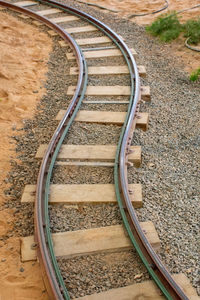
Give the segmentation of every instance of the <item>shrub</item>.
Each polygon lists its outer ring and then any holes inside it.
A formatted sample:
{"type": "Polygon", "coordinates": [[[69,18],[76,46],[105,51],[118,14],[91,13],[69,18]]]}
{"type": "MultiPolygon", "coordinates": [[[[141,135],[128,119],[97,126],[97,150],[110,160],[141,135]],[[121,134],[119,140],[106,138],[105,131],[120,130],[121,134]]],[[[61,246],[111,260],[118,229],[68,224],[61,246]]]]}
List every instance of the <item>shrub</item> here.
{"type": "Polygon", "coordinates": [[[146,27],[146,31],[150,33],[155,36],[160,36],[160,40],[166,42],[172,41],[173,40],[177,38],[182,30],[182,25],[181,25],[175,12],[174,12],[167,15],[159,17],[158,19],[154,21],[151,25],[146,27]]]}
{"type": "Polygon", "coordinates": [[[161,41],[165,42],[169,42],[175,39],[180,35],[180,31],[179,28],[173,28],[168,30],[167,30],[161,33],[160,38],[161,41]]]}
{"type": "Polygon", "coordinates": [[[200,68],[198,68],[198,69],[192,72],[190,76],[190,80],[194,82],[195,81],[197,81],[200,76],[200,68]]]}

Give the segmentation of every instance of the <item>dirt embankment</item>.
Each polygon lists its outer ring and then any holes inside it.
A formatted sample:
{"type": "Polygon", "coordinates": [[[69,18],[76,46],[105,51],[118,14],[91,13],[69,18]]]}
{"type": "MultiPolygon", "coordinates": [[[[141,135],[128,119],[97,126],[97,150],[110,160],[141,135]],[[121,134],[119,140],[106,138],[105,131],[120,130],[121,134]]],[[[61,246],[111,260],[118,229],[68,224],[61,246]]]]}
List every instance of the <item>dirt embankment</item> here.
{"type": "Polygon", "coordinates": [[[8,239],[3,238],[8,232],[12,231],[14,224],[14,210],[7,208],[3,205],[6,200],[4,195],[4,191],[7,186],[4,180],[10,169],[10,159],[16,159],[15,146],[10,138],[13,134],[13,129],[22,127],[24,119],[32,117],[37,104],[45,91],[42,83],[45,79],[45,75],[47,71],[47,64],[48,56],[52,46],[51,41],[45,34],[40,32],[32,26],[24,23],[5,13],[0,12],[0,115],[0,135],[1,139],[0,148],[0,234],[1,238],[0,242],[0,300],[18,300],[39,299],[43,300],[47,299],[46,293],[42,281],[38,263],[21,263],[20,258],[20,245],[19,238],[14,236],[8,239]]]}

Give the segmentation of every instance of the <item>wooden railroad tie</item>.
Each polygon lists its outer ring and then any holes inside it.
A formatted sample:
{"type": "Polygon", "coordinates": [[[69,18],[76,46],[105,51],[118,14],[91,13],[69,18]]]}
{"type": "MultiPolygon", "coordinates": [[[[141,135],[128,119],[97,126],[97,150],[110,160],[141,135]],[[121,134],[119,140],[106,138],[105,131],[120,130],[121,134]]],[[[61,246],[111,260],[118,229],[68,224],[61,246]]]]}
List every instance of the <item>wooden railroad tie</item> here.
{"type": "MultiPolygon", "coordinates": [[[[51,184],[50,187],[50,195],[49,200],[50,204],[86,204],[113,203],[117,203],[114,184],[51,184]]],[[[137,208],[142,207],[142,184],[129,184],[130,198],[134,207],[137,208]]],[[[36,191],[36,185],[26,185],[20,202],[27,203],[34,203],[35,199],[36,191]]]]}
{"type": "MultiPolygon", "coordinates": [[[[104,37],[87,38],[79,39],[75,39],[78,45],[80,46],[96,44],[100,44],[111,43],[112,41],[106,36],[102,36],[104,37]]],[[[62,40],[60,41],[59,42],[60,46],[62,47],[66,47],[66,41],[62,40]]]]}
{"type": "Polygon", "coordinates": [[[47,9],[39,11],[37,11],[37,15],[38,14],[42,16],[44,16],[48,15],[62,12],[62,10],[55,8],[51,8],[53,9],[47,9]]]}
{"type": "MultiPolygon", "coordinates": [[[[129,70],[128,66],[124,65],[122,66],[104,66],[88,67],[88,75],[110,75],[125,74],[129,74],[129,70]]],[[[142,77],[146,77],[146,70],[144,66],[137,66],[139,74],[142,77]]],[[[70,75],[78,75],[78,68],[76,67],[71,67],[70,70],[70,75]]]]}
{"type": "MultiPolygon", "coordinates": [[[[129,86],[120,86],[116,85],[118,86],[87,86],[85,94],[87,96],[130,96],[131,92],[131,87],[129,86]]],[[[150,101],[150,87],[148,86],[142,86],[141,89],[141,96],[142,100],[146,101],[150,101]]],[[[74,95],[74,93],[76,90],[76,86],[69,86],[67,91],[67,95],[74,95]]]]}
{"type": "Polygon", "coordinates": [[[22,1],[14,3],[14,4],[18,6],[25,7],[36,5],[37,5],[37,2],[33,1],[22,1]]]}
{"type": "MultiPolygon", "coordinates": [[[[106,49],[106,50],[88,51],[83,51],[84,55],[85,58],[88,59],[102,58],[107,57],[115,57],[122,56],[122,52],[118,49],[106,49]]],[[[75,53],[67,53],[66,55],[68,60],[75,60],[76,58],[74,54],[75,53]]],[[[137,55],[136,51],[134,49],[130,49],[134,57],[137,55]]]]}
{"type": "Polygon", "coordinates": [[[68,22],[80,20],[81,19],[77,17],[72,15],[67,15],[69,16],[64,16],[53,18],[50,19],[50,21],[55,23],[57,24],[65,22],[68,22]]]}
{"type": "MultiPolygon", "coordinates": [[[[97,27],[90,25],[86,26],[76,27],[64,27],[63,25],[63,27],[69,34],[76,33],[92,32],[97,31],[98,29],[97,27]]],[[[50,30],[48,31],[49,35],[54,36],[58,35],[56,31],[52,30],[50,30]]]]}
{"type": "MultiPolygon", "coordinates": [[[[58,159],[68,159],[78,161],[76,160],[95,161],[105,161],[110,162],[110,161],[114,162],[117,148],[117,146],[113,145],[62,145],[60,151],[58,155],[58,159]]],[[[135,167],[139,167],[141,163],[141,147],[139,146],[131,146],[130,149],[129,153],[131,153],[127,155],[127,162],[133,163],[135,167]]],[[[47,144],[42,144],[44,145],[40,145],[35,157],[38,158],[42,158],[44,155],[47,148],[47,144]]]]}
{"type": "MultiPolygon", "coordinates": [[[[49,20],[57,24],[64,22],[68,22],[80,20],[79,18],[75,16],[70,16],[71,15],[67,16],[54,18],[52,18],[49,20]]],[[[33,21],[34,24],[38,26],[41,26],[45,24],[43,22],[33,21]]]]}
{"type": "MultiPolygon", "coordinates": [[[[90,111],[80,110],[77,114],[75,120],[76,122],[93,123],[106,124],[110,124],[123,125],[126,117],[127,112],[122,112],[102,111],[90,111]]],[[[138,128],[140,128],[147,131],[149,119],[149,114],[147,113],[139,113],[137,117],[136,126],[138,128]]],[[[60,121],[63,118],[66,111],[64,110],[60,110],[56,116],[56,120],[60,121]]]]}
{"type": "MultiPolygon", "coordinates": [[[[132,245],[126,231],[122,225],[116,225],[110,226],[88,229],[73,231],[54,233],[53,232],[52,236],[54,247],[55,255],[58,257],[62,256],[63,257],[68,258],[85,255],[104,252],[116,252],[118,251],[132,249],[132,245]]],[[[21,238],[21,258],[23,262],[37,259],[36,258],[36,249],[33,248],[34,240],[34,236],[29,236],[21,238]]],[[[159,251],[160,247],[160,241],[158,235],[152,222],[141,222],[140,224],[148,240],[156,251],[159,251]]]]}
{"type": "MultiPolygon", "coordinates": [[[[112,299],[117,300],[126,300],[141,299],[158,300],[162,300],[166,299],[162,294],[159,289],[156,285],[152,280],[148,280],[140,283],[136,283],[125,287],[118,288],[107,290],[109,291],[83,296],[85,297],[76,298],[76,300],[108,300],[112,299]]],[[[183,290],[184,292],[190,300],[198,300],[199,298],[195,290],[190,283],[190,282],[187,277],[183,274],[176,274],[171,276],[173,277],[173,278],[176,282],[183,290]]]]}

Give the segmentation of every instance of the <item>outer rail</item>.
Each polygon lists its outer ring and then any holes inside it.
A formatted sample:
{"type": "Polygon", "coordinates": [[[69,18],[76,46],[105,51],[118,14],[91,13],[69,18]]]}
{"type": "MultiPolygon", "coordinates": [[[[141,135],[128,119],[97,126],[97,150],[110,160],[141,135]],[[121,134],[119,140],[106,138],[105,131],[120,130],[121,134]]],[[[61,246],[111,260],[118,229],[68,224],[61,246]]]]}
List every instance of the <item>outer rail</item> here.
{"type": "Polygon", "coordinates": [[[46,214],[48,210],[48,206],[45,201],[46,195],[46,185],[53,154],[54,153],[65,130],[76,107],[81,97],[81,91],[84,85],[85,61],[81,51],[71,36],[60,27],[46,18],[39,15],[28,9],[0,0],[0,5],[7,8],[26,14],[31,17],[42,22],[53,29],[65,40],[69,43],[75,53],[79,69],[79,76],[76,91],[70,104],[64,116],[53,135],[47,149],[41,164],[37,182],[35,212],[35,239],[37,246],[37,252],[42,270],[43,277],[50,299],[63,299],[63,294],[65,295],[65,299],[70,299],[68,293],[61,288],[61,285],[58,279],[62,280],[61,274],[55,274],[55,267],[56,261],[50,257],[47,242],[48,236],[46,231],[48,228],[48,220],[46,214]]]}
{"type": "MultiPolygon", "coordinates": [[[[147,240],[140,226],[130,200],[128,191],[127,170],[126,157],[128,153],[136,121],[137,113],[139,110],[140,90],[140,84],[139,77],[135,61],[129,49],[119,36],[108,27],[101,22],[89,15],[83,12],[55,1],[47,0],[36,0],[39,2],[53,6],[74,14],[86,20],[96,26],[111,38],[121,50],[128,65],[131,77],[131,94],[127,117],[122,130],[117,150],[115,164],[115,182],[117,198],[124,223],[133,244],[150,274],[167,299],[188,299],[180,288],[174,281],[169,273],[163,265],[147,240]]],[[[63,119],[58,126],[49,144],[41,165],[37,185],[35,217],[35,238],[38,243],[38,253],[41,264],[43,268],[43,273],[46,286],[51,299],[65,299],[69,299],[68,293],[60,288],[59,276],[55,274],[56,261],[49,256],[49,250],[46,243],[46,239],[48,239],[49,221],[47,217],[48,211],[48,189],[52,170],[54,162],[65,135],[72,121],[73,116],[76,111],[83,96],[86,80],[84,80],[84,71],[85,61],[78,47],[71,37],[57,25],[51,22],[46,18],[38,15],[31,11],[0,0],[0,5],[25,13],[34,18],[41,21],[58,32],[62,37],[70,43],[75,52],[79,67],[79,77],[76,92],[71,102],[63,119]],[[81,88],[83,90],[81,95],[81,88]]]]}

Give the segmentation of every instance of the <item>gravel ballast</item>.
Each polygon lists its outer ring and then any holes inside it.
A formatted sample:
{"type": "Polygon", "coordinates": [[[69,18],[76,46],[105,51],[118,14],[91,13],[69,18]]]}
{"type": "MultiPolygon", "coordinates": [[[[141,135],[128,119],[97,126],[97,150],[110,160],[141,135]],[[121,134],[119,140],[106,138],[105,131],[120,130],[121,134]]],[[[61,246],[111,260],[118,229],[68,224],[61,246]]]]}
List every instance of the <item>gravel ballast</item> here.
{"type": "MultiPolygon", "coordinates": [[[[137,61],[138,65],[144,64],[147,69],[147,79],[143,80],[143,84],[150,85],[152,101],[150,104],[142,103],[141,110],[150,112],[150,119],[149,130],[145,132],[137,130],[133,138],[132,144],[142,146],[142,165],[140,169],[130,168],[128,174],[130,183],[143,183],[143,209],[136,209],[140,221],[151,220],[155,225],[161,240],[162,249],[160,255],[162,260],[167,266],[171,273],[178,273],[183,272],[190,280],[199,293],[198,264],[198,234],[199,230],[198,221],[199,217],[198,208],[198,175],[197,171],[199,142],[198,137],[200,87],[198,83],[189,82],[188,75],[184,72],[180,61],[171,55],[168,46],[160,44],[154,39],[146,35],[144,28],[110,14],[105,14],[85,5],[80,5],[72,1],[67,1],[66,3],[80,8],[101,20],[126,39],[128,46],[135,49],[138,54],[137,61]]],[[[47,95],[43,98],[40,110],[35,119],[25,121],[25,135],[17,138],[17,151],[23,163],[19,165],[13,162],[13,168],[8,180],[12,185],[9,191],[12,201],[8,200],[7,207],[16,207],[16,216],[17,220],[15,232],[21,236],[32,234],[33,230],[32,205],[20,205],[20,197],[24,184],[32,184],[36,181],[39,164],[34,158],[35,153],[39,144],[48,142],[51,135],[49,128],[55,129],[57,124],[54,120],[56,113],[71,100],[62,95],[68,85],[75,85],[75,78],[68,76],[70,63],[66,63],[64,50],[56,46],[50,60],[47,86],[47,95]]],[[[134,252],[129,255],[129,264],[125,259],[107,273],[108,267],[102,257],[97,255],[76,259],[59,261],[63,275],[67,271],[70,275],[65,282],[70,288],[71,295],[77,297],[133,283],[135,274],[147,272],[140,265],[133,274],[131,270],[137,263],[132,259],[136,256],[134,252]],[[81,273],[81,266],[86,269],[93,265],[90,274],[86,276],[89,281],[86,286],[82,277],[78,279],[77,274],[81,273]],[[94,270],[100,265],[105,267],[103,280],[101,274],[94,270]],[[117,268],[119,274],[129,274],[122,276],[114,277],[117,268]],[[79,282],[78,287],[75,282],[79,282]]],[[[112,183],[113,173],[107,168],[102,168],[97,174],[92,167],[93,176],[90,169],[75,167],[76,173],[69,167],[63,168],[57,167],[58,173],[54,171],[53,182],[78,183],[112,183]],[[106,180],[102,179],[105,174],[106,180]]],[[[79,228],[80,213],[74,208],[74,213],[70,207],[66,213],[67,223],[62,229],[57,222],[61,209],[50,213],[56,223],[55,231],[75,230],[79,228]]],[[[94,135],[88,136],[79,132],[78,125],[73,125],[74,133],[70,133],[68,142],[81,143],[87,143],[94,139],[96,133],[92,125],[83,125],[94,130],[94,135]]],[[[105,215],[105,209],[101,211],[98,206],[94,209],[93,218],[110,216],[105,224],[112,225],[119,216],[114,205],[109,205],[105,215]]],[[[103,138],[103,144],[115,142],[119,127],[116,127],[116,134],[113,130],[113,136],[103,138]]],[[[86,218],[82,226],[91,227],[92,221],[86,218]]],[[[85,211],[91,214],[92,208],[86,206],[85,211]]],[[[97,84],[98,76],[91,82],[97,84]]],[[[96,139],[99,143],[99,131],[96,139]]],[[[144,280],[148,275],[140,276],[144,280]]],[[[112,254],[116,260],[117,254],[112,254]]]]}

